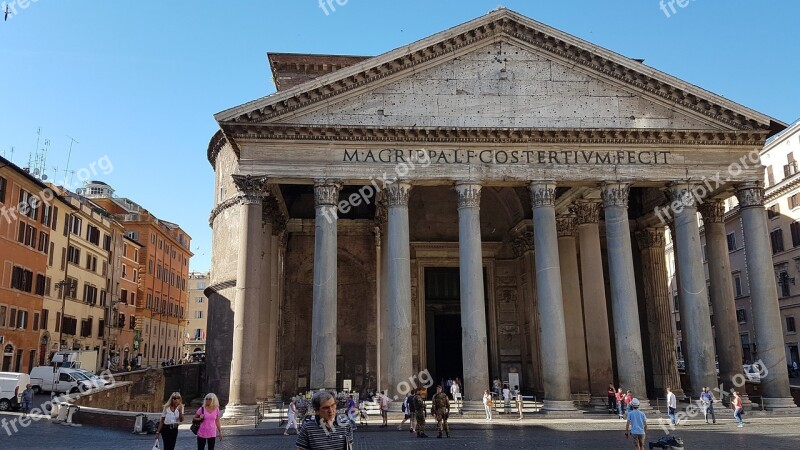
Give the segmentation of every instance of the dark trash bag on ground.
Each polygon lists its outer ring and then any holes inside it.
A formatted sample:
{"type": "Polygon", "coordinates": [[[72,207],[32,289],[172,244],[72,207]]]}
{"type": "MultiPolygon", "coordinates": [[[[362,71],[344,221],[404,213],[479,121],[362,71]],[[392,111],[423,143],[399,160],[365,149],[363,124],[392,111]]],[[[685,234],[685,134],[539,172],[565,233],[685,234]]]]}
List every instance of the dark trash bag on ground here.
{"type": "Polygon", "coordinates": [[[147,420],[143,427],[143,431],[144,431],[148,434],[155,434],[157,430],[158,424],[159,423],[154,420],[147,420]]]}
{"type": "Polygon", "coordinates": [[[684,449],[684,447],[682,439],[672,436],[664,436],[656,442],[649,442],[649,449],[665,449],[669,450],[684,449]]]}

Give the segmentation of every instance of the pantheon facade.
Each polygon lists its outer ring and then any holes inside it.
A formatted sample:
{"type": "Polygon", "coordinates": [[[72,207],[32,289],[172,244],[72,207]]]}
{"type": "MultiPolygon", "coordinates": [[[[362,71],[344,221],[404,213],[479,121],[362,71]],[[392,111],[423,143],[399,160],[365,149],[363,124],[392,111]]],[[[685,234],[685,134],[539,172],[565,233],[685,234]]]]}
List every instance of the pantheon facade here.
{"type": "Polygon", "coordinates": [[[641,400],[663,396],[666,388],[696,398],[703,386],[717,386],[716,359],[721,383],[730,390],[742,364],[721,202],[736,195],[741,213],[757,333],[767,374],[762,380],[763,403],[768,409],[792,407],[763,197],[758,149],[786,124],[645,65],[502,8],[474,20],[375,57],[283,54],[268,55],[278,92],[216,114],[219,128],[207,150],[217,180],[212,214],[213,256],[209,295],[208,356],[209,389],[221,395],[228,419],[252,415],[257,400],[288,396],[311,389],[387,390],[392,397],[432,380],[461,377],[466,402],[478,401],[495,378],[518,383],[523,391],[544,400],[544,411],[572,411],[578,398],[602,404],[609,382],[633,391],[641,400]],[[680,311],[687,373],[682,385],[677,366],[664,248],[670,230],[676,245],[680,311]],[[697,212],[708,239],[709,273],[704,270],[697,212]]]}

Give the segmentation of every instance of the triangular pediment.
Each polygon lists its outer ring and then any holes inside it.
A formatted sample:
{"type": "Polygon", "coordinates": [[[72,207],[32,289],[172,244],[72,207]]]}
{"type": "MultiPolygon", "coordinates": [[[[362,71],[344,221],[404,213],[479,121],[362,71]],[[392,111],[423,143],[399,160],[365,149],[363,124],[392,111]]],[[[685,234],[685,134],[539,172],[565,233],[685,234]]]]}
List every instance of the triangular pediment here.
{"type": "Polygon", "coordinates": [[[479,18],[417,42],[252,102],[219,113],[215,116],[221,125],[256,124],[474,128],[478,127],[553,128],[601,128],[705,130],[776,130],[785,125],[764,115],[625,57],[604,49],[505,9],[499,9],[479,18]]]}

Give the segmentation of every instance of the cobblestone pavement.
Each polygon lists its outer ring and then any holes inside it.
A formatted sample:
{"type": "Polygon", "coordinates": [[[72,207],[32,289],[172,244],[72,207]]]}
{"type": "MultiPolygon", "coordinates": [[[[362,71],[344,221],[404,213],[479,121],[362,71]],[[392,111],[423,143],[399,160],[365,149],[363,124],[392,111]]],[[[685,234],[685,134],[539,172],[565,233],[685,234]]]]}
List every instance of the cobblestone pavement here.
{"type": "MultiPolygon", "coordinates": [[[[488,426],[481,421],[452,423],[452,438],[436,439],[436,432],[429,432],[430,439],[418,439],[407,431],[397,431],[396,427],[381,428],[371,425],[356,432],[356,449],[465,449],[527,449],[572,448],[587,449],[632,448],[634,442],[624,439],[624,422],[604,419],[533,419],[520,422],[501,419],[488,426]]],[[[32,423],[9,436],[6,427],[10,420],[19,419],[19,414],[0,414],[0,449],[99,449],[150,450],[155,440],[153,436],[139,435],[88,426],[70,427],[52,423],[44,419],[32,423]]],[[[726,419],[714,426],[694,421],[675,430],[674,434],[683,438],[687,449],[732,449],[737,448],[800,449],[800,418],[784,417],[750,419],[744,428],[737,428],[732,420],[726,419]]],[[[295,437],[270,434],[274,429],[231,428],[224,430],[225,437],[216,448],[221,450],[276,449],[294,449],[295,437]]],[[[187,450],[196,448],[195,438],[188,429],[181,429],[177,449],[187,450]]],[[[664,434],[655,427],[648,437],[653,441],[664,434]]]]}

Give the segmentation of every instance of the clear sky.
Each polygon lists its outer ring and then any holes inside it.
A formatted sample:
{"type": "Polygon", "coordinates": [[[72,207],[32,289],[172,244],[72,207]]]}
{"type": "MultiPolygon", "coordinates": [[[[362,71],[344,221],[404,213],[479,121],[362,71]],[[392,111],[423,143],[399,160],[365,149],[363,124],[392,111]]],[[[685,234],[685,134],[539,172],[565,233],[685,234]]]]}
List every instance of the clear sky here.
{"type": "Polygon", "coordinates": [[[217,128],[212,114],[274,92],[266,52],[286,52],[377,55],[483,15],[500,4],[546,24],[632,58],[644,58],[646,64],[785,122],[800,118],[800,25],[800,2],[793,0],[687,0],[684,7],[660,9],[659,0],[562,0],[554,1],[442,0],[341,0],[325,13],[317,0],[236,1],[232,0],[108,1],[33,0],[24,8],[25,0],[16,0],[9,19],[0,23],[0,154],[18,164],[25,167],[36,148],[37,127],[50,142],[46,168],[52,180],[57,166],[56,181],[63,181],[71,136],[80,143],[74,145],[68,169],[90,171],[93,163],[106,156],[113,164],[113,170],[104,174],[96,163],[93,178],[112,184],[118,195],[132,198],[160,218],[179,224],[193,237],[191,270],[203,271],[209,269],[211,233],[207,220],[213,203],[213,171],[206,158],[207,144],[217,128]]]}

